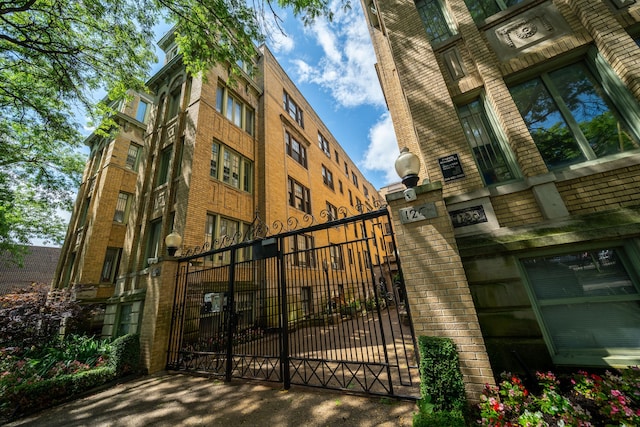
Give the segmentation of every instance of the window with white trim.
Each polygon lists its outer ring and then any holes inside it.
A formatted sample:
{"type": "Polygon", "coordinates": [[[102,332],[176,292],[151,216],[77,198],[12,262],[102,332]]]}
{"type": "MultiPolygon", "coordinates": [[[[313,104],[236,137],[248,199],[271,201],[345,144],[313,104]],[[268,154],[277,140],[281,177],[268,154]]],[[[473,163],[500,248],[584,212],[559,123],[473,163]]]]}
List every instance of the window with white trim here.
{"type": "Polygon", "coordinates": [[[554,362],[561,364],[565,363],[599,365],[615,364],[616,357],[622,359],[632,366],[640,361],[640,351],[637,346],[640,341],[640,297],[637,266],[633,261],[638,258],[637,250],[631,242],[624,244],[581,249],[549,255],[522,258],[520,262],[525,272],[533,304],[554,362]]]}

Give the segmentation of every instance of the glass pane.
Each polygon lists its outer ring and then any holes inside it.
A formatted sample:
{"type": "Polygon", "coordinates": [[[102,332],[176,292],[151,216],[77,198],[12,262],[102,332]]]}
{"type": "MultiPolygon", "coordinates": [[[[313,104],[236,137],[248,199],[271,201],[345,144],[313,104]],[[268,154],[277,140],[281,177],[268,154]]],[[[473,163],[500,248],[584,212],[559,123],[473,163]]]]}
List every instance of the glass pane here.
{"type": "Polygon", "coordinates": [[[484,180],[487,185],[509,180],[513,179],[513,175],[508,166],[502,151],[490,127],[486,118],[480,100],[475,101],[459,109],[460,117],[465,134],[474,154],[477,163],[484,180]]]}
{"type": "Polygon", "coordinates": [[[558,256],[541,257],[523,260],[523,264],[536,296],[540,300],[565,298],[637,295],[637,291],[619,258],[618,249],[601,249],[597,250],[565,254],[558,256]]]}
{"type": "Polygon", "coordinates": [[[637,301],[632,302],[592,303],[543,307],[542,312],[555,347],[557,351],[581,349],[637,348],[640,344],[640,308],[637,301]]]}
{"type": "Polygon", "coordinates": [[[621,121],[616,118],[611,107],[605,101],[605,96],[601,88],[595,81],[583,64],[576,64],[549,73],[549,76],[591,147],[598,157],[625,151],[639,147],[637,142],[632,139],[631,133],[621,121]]]}
{"type": "Polygon", "coordinates": [[[557,105],[540,78],[537,78],[510,88],[511,94],[548,168],[553,169],[580,162],[586,160],[571,132],[557,105]]]}
{"type": "Polygon", "coordinates": [[[436,0],[416,0],[416,6],[425,28],[428,38],[432,41],[437,42],[445,40],[452,35],[442,9],[440,2],[436,0]]]}
{"type": "Polygon", "coordinates": [[[494,14],[500,11],[500,7],[498,5],[495,0],[464,0],[475,22],[476,21],[481,21],[494,14]]]}

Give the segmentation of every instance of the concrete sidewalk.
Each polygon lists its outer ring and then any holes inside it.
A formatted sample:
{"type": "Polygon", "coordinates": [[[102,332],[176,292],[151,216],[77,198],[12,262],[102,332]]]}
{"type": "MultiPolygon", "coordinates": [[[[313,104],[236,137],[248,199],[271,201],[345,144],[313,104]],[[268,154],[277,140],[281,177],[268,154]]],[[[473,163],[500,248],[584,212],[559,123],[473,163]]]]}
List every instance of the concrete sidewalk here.
{"type": "Polygon", "coordinates": [[[11,422],[7,426],[45,426],[50,427],[93,426],[265,426],[273,427],[288,426],[319,426],[412,426],[413,413],[418,410],[414,402],[346,394],[336,391],[294,387],[286,392],[279,383],[251,382],[234,379],[230,384],[204,377],[168,373],[162,373],[140,378],[42,412],[38,414],[11,422]]]}

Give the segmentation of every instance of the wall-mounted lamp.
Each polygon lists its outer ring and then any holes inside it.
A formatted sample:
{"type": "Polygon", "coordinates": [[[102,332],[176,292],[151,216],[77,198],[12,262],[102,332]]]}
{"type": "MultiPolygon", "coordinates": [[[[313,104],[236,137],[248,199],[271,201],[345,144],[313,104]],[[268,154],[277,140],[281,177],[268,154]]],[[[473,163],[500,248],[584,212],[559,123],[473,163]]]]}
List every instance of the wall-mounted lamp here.
{"type": "Polygon", "coordinates": [[[167,250],[169,256],[174,256],[177,250],[182,244],[182,238],[174,229],[170,234],[165,237],[165,243],[167,250]]]}
{"type": "Polygon", "coordinates": [[[417,196],[414,187],[418,184],[419,178],[418,174],[420,169],[420,161],[417,155],[410,152],[407,147],[402,148],[398,157],[395,162],[395,168],[398,175],[402,178],[402,182],[407,188],[404,192],[405,201],[411,201],[416,200],[417,196]]]}
{"type": "Polygon", "coordinates": [[[402,148],[398,157],[395,162],[395,170],[402,179],[402,183],[408,188],[412,188],[416,186],[419,180],[420,161],[417,155],[410,152],[407,147],[402,148]]]}

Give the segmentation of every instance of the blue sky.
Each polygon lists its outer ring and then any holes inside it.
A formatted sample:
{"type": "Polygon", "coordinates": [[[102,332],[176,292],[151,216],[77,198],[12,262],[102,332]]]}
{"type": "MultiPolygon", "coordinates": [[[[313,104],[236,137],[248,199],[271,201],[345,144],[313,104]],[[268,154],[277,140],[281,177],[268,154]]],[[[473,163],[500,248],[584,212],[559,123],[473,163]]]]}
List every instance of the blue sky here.
{"type": "Polygon", "coordinates": [[[365,19],[359,1],[352,2],[352,10],[345,12],[337,12],[332,23],[320,18],[312,26],[306,27],[289,12],[285,11],[279,15],[283,20],[282,27],[286,34],[282,34],[277,30],[271,32],[266,44],[341,145],[369,181],[377,188],[400,180],[395,172],[393,163],[399,152],[391,122],[374,66],[376,60],[365,19]]]}

